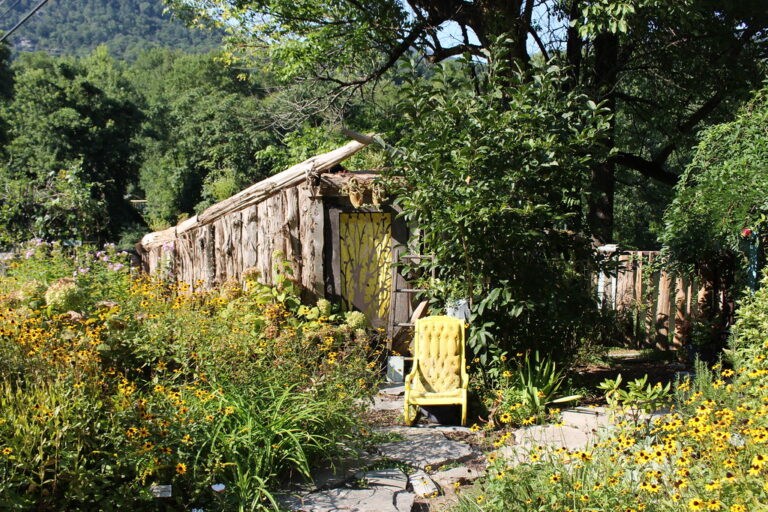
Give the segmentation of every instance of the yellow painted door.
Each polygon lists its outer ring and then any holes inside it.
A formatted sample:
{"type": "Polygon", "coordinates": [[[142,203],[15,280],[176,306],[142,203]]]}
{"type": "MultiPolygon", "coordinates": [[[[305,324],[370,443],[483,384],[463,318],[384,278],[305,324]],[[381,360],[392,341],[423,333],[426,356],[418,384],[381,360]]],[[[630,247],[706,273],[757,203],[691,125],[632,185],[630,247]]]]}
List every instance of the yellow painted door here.
{"type": "Polygon", "coordinates": [[[341,213],[339,221],[341,285],[342,305],[345,310],[358,310],[363,312],[374,327],[385,327],[388,317],[391,299],[392,272],[392,213],[341,213]]]}

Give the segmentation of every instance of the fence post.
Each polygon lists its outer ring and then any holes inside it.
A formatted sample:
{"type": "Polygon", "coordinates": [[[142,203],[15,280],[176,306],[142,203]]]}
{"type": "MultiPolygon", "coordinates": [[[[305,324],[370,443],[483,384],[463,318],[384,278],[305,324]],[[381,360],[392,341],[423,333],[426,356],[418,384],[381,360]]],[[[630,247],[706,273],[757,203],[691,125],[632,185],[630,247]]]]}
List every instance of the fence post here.
{"type": "Polygon", "coordinates": [[[659,279],[657,306],[656,317],[655,321],[656,325],[656,332],[655,343],[658,348],[664,350],[669,347],[669,329],[671,308],[670,291],[671,277],[667,271],[661,271],[659,279]]]}

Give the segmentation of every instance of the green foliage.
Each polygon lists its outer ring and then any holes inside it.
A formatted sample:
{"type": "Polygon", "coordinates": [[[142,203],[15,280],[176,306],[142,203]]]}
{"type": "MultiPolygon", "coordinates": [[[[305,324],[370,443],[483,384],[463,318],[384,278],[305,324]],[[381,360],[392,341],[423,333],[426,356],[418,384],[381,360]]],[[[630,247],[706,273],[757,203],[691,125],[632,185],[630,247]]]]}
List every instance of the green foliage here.
{"type": "Polygon", "coordinates": [[[484,366],[490,361],[491,351],[517,352],[524,348],[535,348],[562,356],[581,341],[591,311],[596,312],[587,279],[591,250],[588,240],[576,234],[585,230],[583,211],[590,165],[601,154],[600,140],[609,118],[599,106],[576,93],[563,93],[563,73],[556,67],[538,70],[531,76],[515,75],[512,81],[491,67],[478,93],[471,85],[472,71],[468,63],[463,66],[440,66],[429,80],[412,75],[403,91],[403,121],[411,127],[398,145],[403,149],[393,155],[397,166],[389,183],[408,223],[420,228],[422,251],[436,256],[424,264],[434,266],[442,288],[450,293],[438,299],[471,298],[473,303],[469,346],[484,366]]]}
{"type": "MultiPolygon", "coordinates": [[[[85,56],[100,45],[107,45],[111,53],[119,59],[134,59],[142,52],[154,47],[167,47],[194,53],[201,53],[213,50],[219,45],[223,32],[205,32],[191,30],[165,12],[162,0],[146,0],[142,1],[124,0],[54,0],[27,22],[13,37],[17,51],[30,52],[45,52],[56,55],[85,56]]],[[[18,19],[37,3],[33,0],[22,0],[13,6],[6,19],[18,19]]]]}
{"type": "Polygon", "coordinates": [[[605,397],[610,407],[629,409],[634,412],[642,411],[649,413],[657,411],[671,402],[671,382],[664,385],[660,383],[649,384],[647,375],[627,383],[626,389],[621,389],[622,377],[620,373],[615,379],[606,379],[598,385],[598,389],[605,391],[605,397]]]}
{"type": "Polygon", "coordinates": [[[257,158],[256,154],[269,144],[276,143],[274,134],[259,127],[258,120],[265,117],[258,90],[268,85],[258,77],[240,79],[235,71],[224,66],[215,54],[192,56],[166,50],[155,50],[143,54],[131,67],[128,75],[135,88],[143,92],[143,110],[148,113],[142,138],[143,158],[139,183],[148,201],[145,214],[152,223],[176,224],[181,213],[191,215],[267,176],[272,168],[272,160],[257,158]]]}
{"type": "Polygon", "coordinates": [[[10,262],[8,275],[0,279],[0,441],[0,509],[56,508],[117,510],[153,506],[152,484],[172,484],[174,493],[164,504],[171,509],[260,510],[277,508],[273,491],[288,478],[308,477],[310,463],[338,455],[341,443],[353,447],[359,431],[359,401],[368,397],[376,380],[368,365],[375,356],[367,332],[325,319],[306,320],[298,315],[299,303],[284,271],[275,288],[250,281],[245,289],[231,282],[226,289],[203,292],[131,275],[123,255],[113,246],[65,250],[56,245],[34,240],[26,252],[10,262]],[[38,294],[50,283],[47,306],[17,301],[18,292],[38,294]],[[78,290],[78,303],[70,302],[64,291],[78,290]],[[77,313],[57,314],[75,308],[77,313]]]}
{"type": "Polygon", "coordinates": [[[79,289],[76,281],[72,278],[63,278],[58,280],[49,286],[44,295],[46,304],[52,313],[64,313],[68,311],[76,311],[82,306],[83,298],[82,290],[79,289]]]}
{"type": "MultiPolygon", "coordinates": [[[[228,48],[238,56],[255,48],[254,41],[269,40],[269,58],[261,64],[270,66],[284,79],[308,75],[320,61],[324,63],[326,71],[360,66],[372,71],[376,61],[382,58],[380,50],[396,43],[399,36],[408,31],[411,23],[403,5],[393,0],[376,0],[365,3],[365,9],[353,2],[343,2],[303,0],[298,3],[279,0],[264,2],[232,2],[228,0],[198,0],[191,2],[173,0],[168,2],[178,14],[193,24],[220,27],[227,32],[228,48]],[[392,27],[398,27],[393,33],[392,27]]],[[[264,55],[257,53],[256,58],[261,61],[264,55]]]]}
{"type": "Polygon", "coordinates": [[[7,161],[0,165],[0,171],[4,184],[0,221],[4,231],[2,243],[18,242],[29,237],[91,239],[116,234],[125,223],[139,219],[124,197],[126,188],[137,177],[137,147],[134,138],[139,130],[142,114],[134,103],[128,83],[117,75],[114,62],[101,50],[86,61],[53,58],[41,55],[28,56],[15,62],[14,100],[2,110],[9,127],[9,142],[6,148],[7,161]]]}
{"type": "Polygon", "coordinates": [[[768,283],[768,273],[764,272],[760,288],[750,297],[745,298],[737,312],[737,321],[733,327],[729,345],[734,355],[733,360],[734,367],[738,368],[745,367],[750,368],[755,366],[755,362],[761,360],[768,346],[765,335],[768,330],[768,283]]]}
{"type": "Polygon", "coordinates": [[[83,173],[78,165],[76,169],[50,173],[45,179],[31,180],[23,176],[9,177],[4,184],[3,196],[5,200],[0,207],[0,222],[5,229],[0,238],[0,243],[7,244],[25,240],[31,235],[62,240],[93,240],[99,238],[107,227],[105,221],[108,217],[105,201],[98,193],[102,188],[97,184],[85,182],[81,177],[83,173]]]}
{"type": "Polygon", "coordinates": [[[555,362],[548,358],[542,358],[537,350],[532,357],[530,353],[526,354],[520,366],[515,373],[518,388],[523,392],[523,401],[539,410],[543,409],[544,404],[552,403],[564,380],[564,370],[558,369],[555,362]]]}
{"type": "MultiPolygon", "coordinates": [[[[469,492],[462,495],[458,511],[505,511],[538,512],[544,510],[652,510],[662,512],[685,510],[725,510],[743,512],[763,509],[768,501],[768,489],[765,485],[768,466],[765,449],[768,438],[768,407],[766,403],[766,377],[768,373],[765,333],[768,326],[768,275],[761,289],[740,308],[731,340],[735,368],[724,368],[719,364],[709,367],[700,361],[695,364],[695,378],[685,377],[674,384],[675,407],[672,412],[643,429],[621,417],[611,427],[598,434],[598,440],[582,451],[563,451],[555,448],[535,447],[512,468],[503,457],[495,457],[486,476],[469,492]]],[[[621,388],[621,378],[601,384],[611,402],[639,410],[660,405],[671,397],[672,386],[650,386],[644,378],[621,388]]]]}
{"type": "MultiPolygon", "coordinates": [[[[13,73],[10,66],[10,52],[7,43],[0,43],[0,109],[11,98],[13,85],[13,73]]],[[[0,156],[4,155],[4,147],[7,141],[7,124],[4,119],[0,117],[0,156]]]]}
{"type": "Polygon", "coordinates": [[[491,412],[489,426],[501,424],[528,425],[554,418],[558,411],[550,407],[554,405],[571,402],[580,399],[581,395],[575,395],[560,397],[558,394],[565,379],[564,369],[558,367],[554,360],[536,351],[532,353],[518,354],[510,366],[507,362],[507,355],[502,356],[495,367],[489,372],[493,376],[495,390],[490,393],[491,402],[486,404],[491,412]]]}
{"type": "Polygon", "coordinates": [[[363,329],[369,326],[367,318],[366,319],[365,314],[359,311],[350,311],[345,314],[345,322],[350,328],[355,329],[363,329]]]}
{"type": "Polygon", "coordinates": [[[763,87],[739,113],[734,121],[712,127],[703,134],[692,162],[686,169],[677,187],[674,202],[665,214],[665,230],[663,236],[665,250],[675,262],[690,266],[717,262],[731,254],[741,254],[744,266],[746,262],[744,253],[749,237],[742,232],[747,228],[758,234],[765,228],[768,211],[768,176],[765,172],[768,162],[768,87],[763,87]]]}

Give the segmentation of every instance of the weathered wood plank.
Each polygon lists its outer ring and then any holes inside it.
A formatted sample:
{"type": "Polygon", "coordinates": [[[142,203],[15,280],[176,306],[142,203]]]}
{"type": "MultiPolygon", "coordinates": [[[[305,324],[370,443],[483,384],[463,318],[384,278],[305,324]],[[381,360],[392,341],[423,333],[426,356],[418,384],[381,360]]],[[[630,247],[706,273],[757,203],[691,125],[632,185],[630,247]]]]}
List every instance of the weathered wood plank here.
{"type": "Polygon", "coordinates": [[[669,335],[671,310],[670,289],[672,286],[672,278],[667,271],[662,271],[660,274],[658,293],[656,317],[655,321],[656,327],[656,334],[655,341],[658,348],[664,350],[669,347],[669,335]]]}
{"type": "Polygon", "coordinates": [[[688,279],[678,276],[675,281],[675,309],[674,332],[673,347],[677,349],[681,349],[684,343],[686,325],[687,319],[686,302],[689,285],[688,279]]]}
{"type": "Polygon", "coordinates": [[[243,230],[242,247],[243,270],[257,267],[258,261],[259,227],[259,218],[258,213],[259,209],[256,204],[243,211],[243,230]]]}
{"type": "Polygon", "coordinates": [[[645,342],[651,346],[653,343],[656,330],[655,320],[656,316],[657,294],[659,279],[659,272],[652,269],[657,255],[653,253],[649,253],[648,258],[646,281],[647,284],[644,288],[644,303],[647,307],[645,317],[645,342]]]}
{"type": "Polygon", "coordinates": [[[294,279],[300,280],[302,263],[301,258],[300,226],[299,197],[298,187],[293,187],[284,190],[283,194],[284,212],[284,223],[282,227],[281,232],[285,240],[285,258],[291,263],[294,279]]]}
{"type": "Polygon", "coordinates": [[[260,275],[260,281],[266,284],[271,284],[271,269],[272,239],[269,227],[269,212],[267,202],[260,202],[257,208],[257,214],[259,221],[257,225],[257,248],[256,267],[259,271],[260,275]]]}
{"type": "Polygon", "coordinates": [[[634,281],[634,270],[630,254],[623,254],[618,257],[617,283],[616,300],[615,302],[617,310],[627,309],[631,306],[633,293],[632,288],[634,281]]]}
{"type": "Polygon", "coordinates": [[[641,251],[634,254],[635,262],[635,274],[634,293],[635,309],[634,330],[635,342],[645,341],[645,327],[642,308],[644,293],[644,280],[643,276],[644,270],[644,261],[646,257],[641,251]]]}
{"type": "Polygon", "coordinates": [[[216,267],[215,240],[215,226],[211,224],[206,226],[201,230],[202,240],[202,249],[204,252],[204,265],[205,271],[204,278],[205,282],[204,285],[205,289],[210,289],[217,284],[216,277],[216,267]]]}
{"type": "Polygon", "coordinates": [[[230,246],[228,273],[227,278],[232,279],[239,280],[242,272],[242,213],[240,212],[229,215],[230,242],[230,246]]]}
{"type": "Polygon", "coordinates": [[[324,264],[323,260],[324,238],[324,214],[322,201],[312,197],[313,192],[307,184],[298,187],[298,198],[300,222],[301,258],[301,284],[308,293],[307,300],[313,300],[324,296],[324,264]]]}

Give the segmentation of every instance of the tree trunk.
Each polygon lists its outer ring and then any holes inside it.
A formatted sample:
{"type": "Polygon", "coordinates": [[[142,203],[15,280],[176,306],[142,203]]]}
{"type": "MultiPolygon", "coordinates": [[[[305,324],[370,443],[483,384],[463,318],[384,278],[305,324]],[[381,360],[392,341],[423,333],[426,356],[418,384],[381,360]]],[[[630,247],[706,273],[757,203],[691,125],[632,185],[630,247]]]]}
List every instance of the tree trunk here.
{"type": "MultiPolygon", "coordinates": [[[[589,204],[588,221],[595,242],[599,244],[610,243],[613,239],[615,175],[615,164],[609,160],[593,165],[591,176],[589,204]]],[[[595,52],[594,75],[593,79],[594,95],[599,101],[605,101],[605,106],[615,113],[615,91],[617,78],[618,60],[618,37],[614,34],[605,33],[597,36],[594,43],[595,52]]],[[[602,141],[608,150],[614,146],[614,121],[612,120],[609,135],[602,141]]]]}

